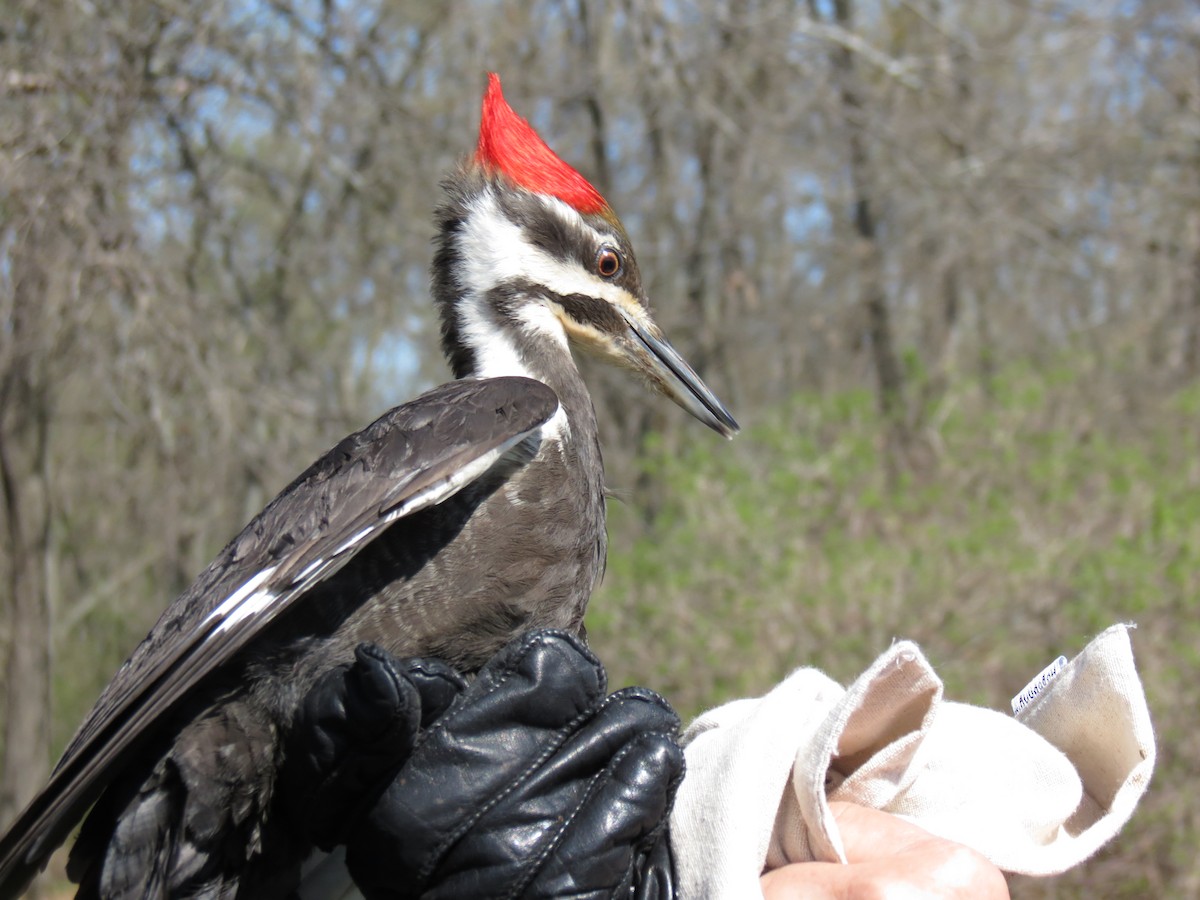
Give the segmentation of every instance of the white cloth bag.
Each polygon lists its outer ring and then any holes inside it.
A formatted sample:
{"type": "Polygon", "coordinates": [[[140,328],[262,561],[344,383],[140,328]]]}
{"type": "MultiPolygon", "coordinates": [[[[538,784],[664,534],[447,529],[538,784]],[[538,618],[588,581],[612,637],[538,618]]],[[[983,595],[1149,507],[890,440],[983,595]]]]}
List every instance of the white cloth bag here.
{"type": "Polygon", "coordinates": [[[700,716],[684,734],[688,768],[672,814],[671,833],[683,898],[741,898],[761,896],[757,881],[762,872],[790,862],[846,860],[828,801],[845,800],[900,815],[934,833],[974,848],[1007,872],[1041,875],[1058,874],[1086,859],[1121,829],[1148,786],[1155,759],[1154,737],[1142,687],[1135,668],[1127,626],[1116,625],[1099,635],[1021,710],[1017,717],[942,699],[942,683],[914,643],[898,641],[846,690],[815,669],[800,669],[762,698],[732,702],[700,716]]]}

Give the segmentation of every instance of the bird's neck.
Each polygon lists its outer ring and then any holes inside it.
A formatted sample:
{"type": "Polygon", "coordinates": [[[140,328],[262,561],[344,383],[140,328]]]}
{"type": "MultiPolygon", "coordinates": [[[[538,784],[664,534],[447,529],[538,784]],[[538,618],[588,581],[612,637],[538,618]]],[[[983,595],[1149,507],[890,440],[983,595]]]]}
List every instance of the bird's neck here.
{"type": "Polygon", "coordinates": [[[501,209],[492,183],[474,166],[449,181],[447,201],[437,210],[438,246],[432,270],[432,289],[440,315],[444,351],[456,378],[523,375],[543,382],[555,391],[563,409],[543,430],[544,437],[566,435],[566,430],[590,446],[596,444],[596,422],[593,406],[570,349],[563,325],[543,300],[520,263],[530,250],[523,229],[501,209]]]}
{"type": "Polygon", "coordinates": [[[459,377],[478,377],[523,376],[539,380],[554,390],[560,401],[561,410],[542,431],[550,439],[564,437],[569,432],[576,439],[595,444],[597,428],[593,404],[570,349],[561,325],[545,305],[523,298],[515,298],[510,315],[498,322],[493,298],[467,296],[460,297],[460,337],[467,346],[469,364],[459,377]]]}

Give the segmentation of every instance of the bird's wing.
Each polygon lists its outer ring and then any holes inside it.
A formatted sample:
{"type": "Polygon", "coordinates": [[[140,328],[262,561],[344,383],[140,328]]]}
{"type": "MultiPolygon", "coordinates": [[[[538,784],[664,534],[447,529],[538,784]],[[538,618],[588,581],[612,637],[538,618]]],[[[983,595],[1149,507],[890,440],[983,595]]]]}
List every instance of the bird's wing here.
{"type": "Polygon", "coordinates": [[[16,897],[107,784],[125,752],[188,695],[205,676],[227,662],[307,592],[308,588],[335,573],[391,522],[442,501],[482,475],[555,413],[559,403],[552,389],[528,378],[509,377],[451,382],[393,410],[363,430],[346,438],[311,466],[265,508],[170,607],[109,684],[65,752],[45,789],[37,795],[0,841],[0,898],[16,897]]]}

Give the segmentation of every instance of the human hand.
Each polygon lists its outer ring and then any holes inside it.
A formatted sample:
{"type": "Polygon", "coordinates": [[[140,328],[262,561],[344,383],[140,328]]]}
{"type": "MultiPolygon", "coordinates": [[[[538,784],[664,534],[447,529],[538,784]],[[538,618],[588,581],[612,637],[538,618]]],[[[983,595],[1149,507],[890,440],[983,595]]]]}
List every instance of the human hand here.
{"type": "Polygon", "coordinates": [[[333,823],[321,837],[334,833],[346,846],[346,863],[359,890],[368,898],[447,897],[574,897],[589,900],[619,896],[650,900],[674,895],[674,875],[666,833],[667,816],[683,771],[683,753],[673,739],[679,723],[671,708],[654,693],[635,688],[607,696],[604,668],[580,641],[561,632],[535,632],[510,643],[451,704],[431,703],[423,682],[410,692],[414,661],[390,659],[377,648],[316,692],[306,724],[305,777],[321,800],[321,820],[333,823]],[[388,745],[396,744],[397,761],[383,767],[388,745]]]}
{"type": "Polygon", "coordinates": [[[966,847],[935,836],[917,826],[885,812],[843,802],[829,804],[840,831],[848,864],[818,862],[791,864],[765,874],[759,882],[766,900],[859,900],[919,898],[934,900],[1007,900],[1009,893],[1003,874],[980,854],[966,847]]]}
{"type": "Polygon", "coordinates": [[[450,666],[435,659],[397,659],[376,646],[365,643],[356,648],[354,662],[332,669],[311,689],[300,706],[285,745],[285,759],[277,789],[282,808],[306,841],[327,851],[344,841],[350,824],[359,820],[411,753],[421,730],[446,711],[468,682],[450,666]]]}

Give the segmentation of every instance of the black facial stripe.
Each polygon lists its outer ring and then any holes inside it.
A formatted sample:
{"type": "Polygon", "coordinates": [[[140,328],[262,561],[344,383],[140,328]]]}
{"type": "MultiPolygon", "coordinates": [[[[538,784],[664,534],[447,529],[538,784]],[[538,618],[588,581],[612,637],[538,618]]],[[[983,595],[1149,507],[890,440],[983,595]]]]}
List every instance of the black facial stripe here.
{"type": "Polygon", "coordinates": [[[497,199],[504,214],[522,229],[528,241],[554,258],[590,267],[597,249],[592,234],[579,226],[573,226],[557,214],[548,209],[533,195],[522,192],[512,193],[498,193],[497,199]]]}
{"type": "Polygon", "coordinates": [[[460,378],[474,370],[476,363],[474,350],[462,341],[456,307],[461,289],[453,275],[461,269],[463,263],[458,241],[465,219],[462,205],[452,192],[451,199],[438,209],[439,236],[432,268],[432,290],[439,313],[443,348],[455,377],[460,378]]]}
{"type": "Polygon", "coordinates": [[[514,279],[497,285],[488,292],[486,308],[494,311],[499,318],[515,325],[518,321],[517,311],[527,302],[530,295],[543,292],[533,283],[522,279],[514,279]]]}
{"type": "Polygon", "coordinates": [[[588,325],[603,333],[618,334],[628,330],[628,326],[623,317],[609,302],[585,295],[574,294],[553,297],[570,317],[581,324],[588,325]]]}
{"type": "Polygon", "coordinates": [[[581,294],[562,295],[532,281],[521,279],[513,279],[495,287],[489,293],[489,306],[506,319],[515,323],[518,319],[517,310],[532,296],[540,296],[555,302],[574,320],[584,325],[588,325],[603,333],[618,334],[628,330],[628,326],[620,312],[605,300],[581,294]]]}

